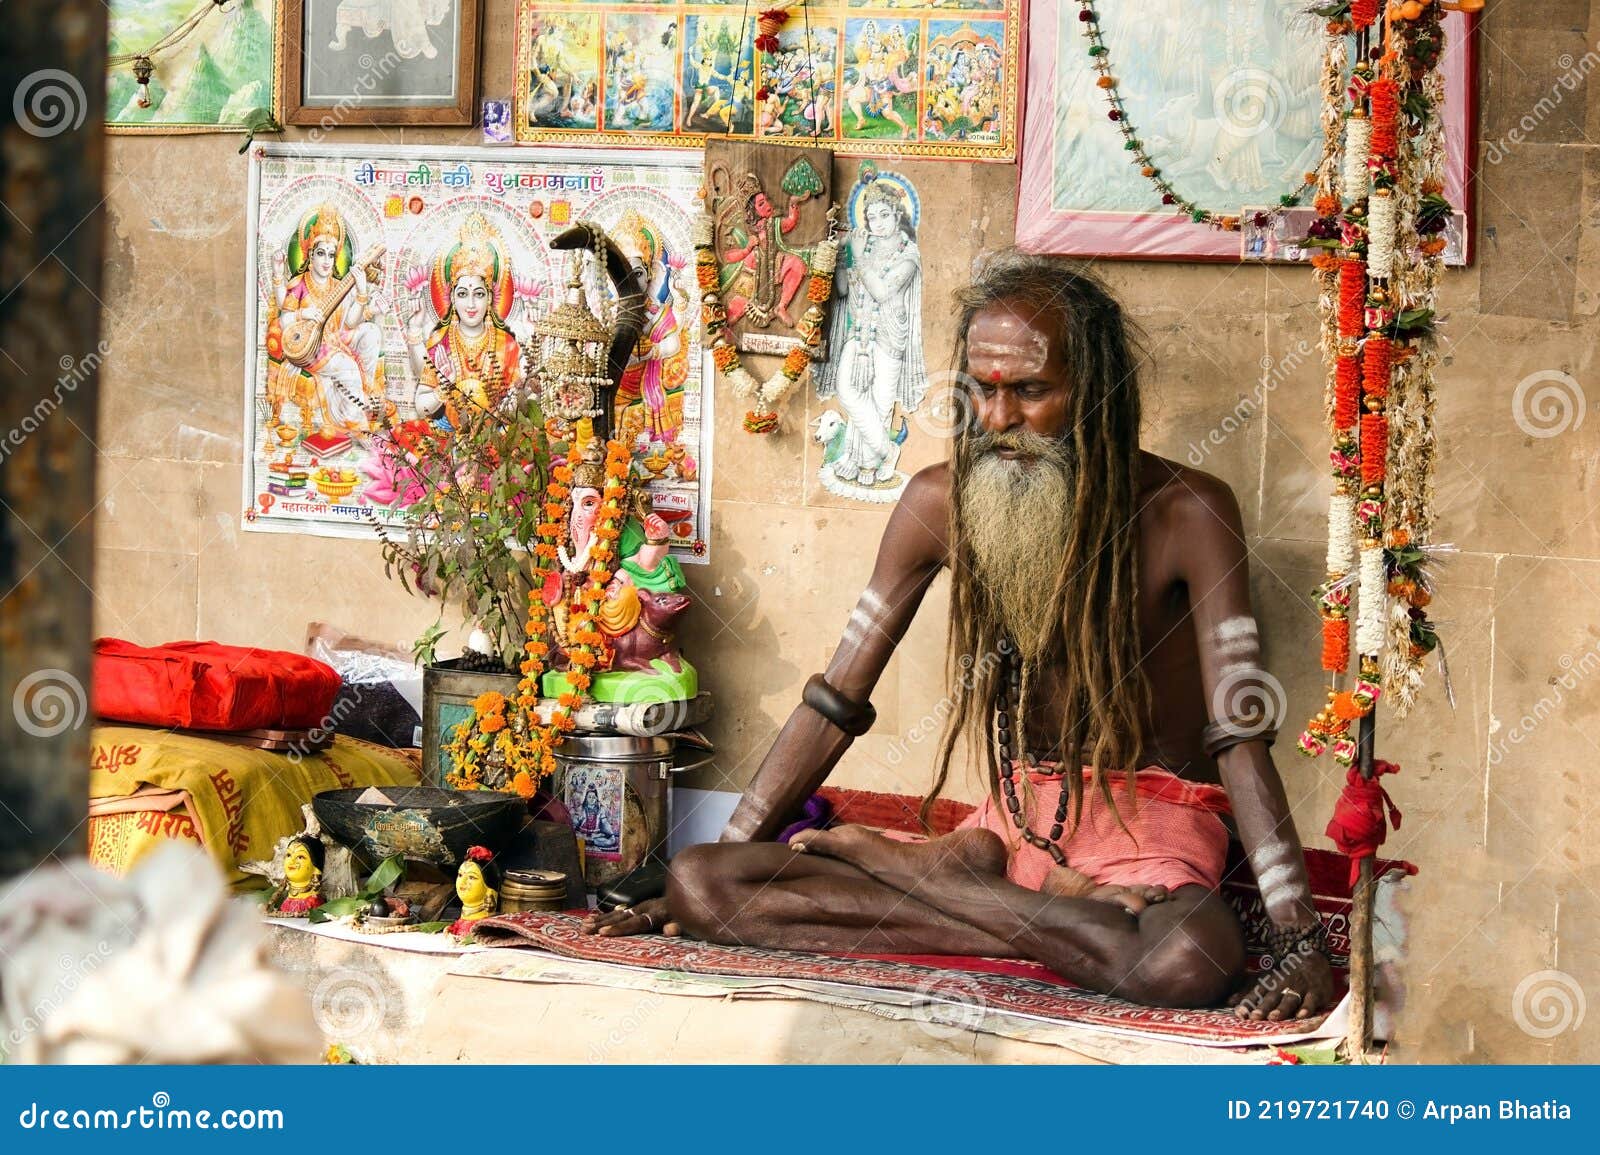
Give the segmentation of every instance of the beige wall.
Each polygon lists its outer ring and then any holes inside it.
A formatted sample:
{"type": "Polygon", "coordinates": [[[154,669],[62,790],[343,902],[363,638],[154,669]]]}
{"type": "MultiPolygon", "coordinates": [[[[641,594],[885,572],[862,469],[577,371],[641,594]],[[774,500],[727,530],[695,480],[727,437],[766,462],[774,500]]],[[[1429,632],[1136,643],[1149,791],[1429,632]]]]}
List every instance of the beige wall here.
{"type": "MultiPolygon", "coordinates": [[[[1515,1061],[1600,1060],[1600,1009],[1577,1029],[1542,1040],[1517,1026],[1512,997],[1527,975],[1555,969],[1600,998],[1600,867],[1596,725],[1600,718],[1600,532],[1593,483],[1600,469],[1600,419],[1545,438],[1524,433],[1513,418],[1513,391],[1529,373],[1559,369],[1588,387],[1600,299],[1600,229],[1594,218],[1599,101],[1557,87],[1563,53],[1580,60],[1600,33],[1588,2],[1561,0],[1510,16],[1510,4],[1491,5],[1482,50],[1482,135],[1511,154],[1480,173],[1478,264],[1446,278],[1438,505],[1441,538],[1459,544],[1437,604],[1457,700],[1452,711],[1434,675],[1422,706],[1405,725],[1380,725],[1380,753],[1405,767],[1391,789],[1406,818],[1388,849],[1422,864],[1409,899],[1413,932],[1400,1053],[1409,1058],[1515,1061]],[[1563,98],[1513,145],[1507,133],[1552,91],[1563,98]]],[[[112,141],[105,315],[112,351],[104,380],[96,629],[146,642],[193,636],[293,648],[317,617],[378,638],[409,639],[432,615],[384,578],[376,544],[239,532],[245,165],[231,136],[112,141]]],[[[1273,670],[1288,689],[1292,717],[1304,717],[1321,699],[1311,589],[1319,579],[1325,488],[1319,369],[1309,361],[1268,388],[1272,369],[1316,327],[1309,274],[1299,270],[1111,263],[1101,269],[1150,335],[1148,446],[1180,460],[1245,399],[1244,419],[1205,460],[1237,490],[1252,542],[1252,580],[1273,670]]],[[[713,564],[689,574],[701,601],[689,646],[721,708],[712,728],[722,756],[694,785],[732,790],[745,782],[812,671],[822,668],[868,571],[888,510],[841,503],[814,483],[819,448],[804,439],[802,421],[820,406],[795,400],[781,438],[747,437],[730,402],[718,413],[713,564]]],[[[948,295],[984,248],[1004,243],[1012,232],[1015,171],[1005,166],[905,164],[924,197],[925,332],[930,368],[949,360],[948,295]]],[[[942,678],[944,584],[936,587],[877,693],[881,724],[843,762],[840,781],[916,792],[926,784],[942,678]]],[[[1331,763],[1301,760],[1284,742],[1279,759],[1303,837],[1317,845],[1340,781],[1331,763]]],[[[511,0],[489,0],[486,95],[509,89],[511,0]]],[[[474,132],[348,130],[335,139],[476,144],[474,132]]],[[[920,431],[907,446],[909,464],[936,459],[941,449],[920,431]]]]}

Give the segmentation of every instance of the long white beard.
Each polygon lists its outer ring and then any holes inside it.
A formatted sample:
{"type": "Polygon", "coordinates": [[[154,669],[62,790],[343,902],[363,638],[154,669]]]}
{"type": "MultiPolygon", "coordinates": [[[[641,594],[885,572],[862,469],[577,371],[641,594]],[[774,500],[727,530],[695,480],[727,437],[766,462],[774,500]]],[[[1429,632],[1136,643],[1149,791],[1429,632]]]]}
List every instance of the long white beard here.
{"type": "Polygon", "coordinates": [[[1034,662],[1043,655],[1063,610],[1053,600],[1070,529],[1075,478],[1065,444],[1031,434],[1011,434],[996,439],[999,445],[1011,444],[1033,456],[1007,461],[986,448],[978,448],[958,489],[959,529],[971,551],[977,580],[987,592],[1000,618],[1000,624],[1015,643],[1025,661],[1034,662]]]}

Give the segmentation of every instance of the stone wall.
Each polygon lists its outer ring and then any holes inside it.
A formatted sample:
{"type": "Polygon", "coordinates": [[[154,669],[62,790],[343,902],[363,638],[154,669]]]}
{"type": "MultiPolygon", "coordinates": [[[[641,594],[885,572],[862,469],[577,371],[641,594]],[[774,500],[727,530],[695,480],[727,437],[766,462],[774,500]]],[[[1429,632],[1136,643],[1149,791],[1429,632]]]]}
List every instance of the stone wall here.
{"type": "MultiPolygon", "coordinates": [[[[1391,789],[1406,818],[1386,850],[1422,866],[1409,894],[1411,942],[1398,1054],[1409,1059],[1540,1062],[1600,1059],[1597,1025],[1562,1023],[1560,1000],[1600,991],[1600,855],[1594,799],[1600,780],[1592,723],[1600,714],[1600,532],[1591,485],[1600,473],[1600,422],[1580,420],[1600,307],[1600,232],[1592,192],[1600,101],[1590,98],[1600,23],[1585,0],[1551,0],[1534,12],[1491,3],[1482,36],[1478,262],[1445,278],[1438,507],[1440,536],[1462,550],[1446,567],[1435,613],[1445,637],[1455,708],[1435,672],[1422,705],[1404,725],[1381,722],[1379,754],[1405,767],[1391,789]],[[1519,383],[1546,371],[1569,411],[1513,406],[1519,383]]],[[[433,614],[384,578],[376,544],[239,532],[245,169],[236,137],[117,138],[111,142],[105,319],[112,348],[103,383],[96,630],[147,642],[196,637],[297,649],[308,620],[324,619],[369,636],[409,640],[433,614]]],[[[1312,588],[1320,578],[1326,483],[1318,364],[1298,349],[1315,338],[1314,292],[1304,270],[1106,262],[1101,270],[1150,336],[1147,446],[1223,476],[1239,494],[1250,539],[1253,588],[1273,671],[1286,687],[1292,722],[1315,710],[1321,695],[1312,588]]],[[[819,403],[795,399],[780,438],[746,436],[730,399],[718,412],[712,564],[689,571],[701,604],[687,643],[718,703],[719,759],[693,785],[735,791],[748,779],[809,674],[824,665],[868,572],[888,510],[839,501],[814,482],[820,450],[804,433],[819,403]]],[[[1013,227],[1015,170],[1004,165],[903,164],[923,194],[924,334],[930,369],[949,362],[948,296],[985,248],[1007,243],[1013,227]]],[[[837,778],[850,785],[919,792],[927,782],[942,710],[944,582],[938,583],[877,692],[880,725],[846,757],[837,778]]],[[[1304,839],[1317,845],[1341,780],[1332,763],[1301,760],[1284,741],[1278,758],[1304,839]]],[[[488,0],[485,94],[505,94],[511,85],[510,0],[488,0]]],[[[476,144],[476,130],[349,130],[336,140],[476,144]]],[[[917,466],[942,454],[926,431],[914,428],[905,461],[917,466]]],[[[835,178],[848,185],[856,164],[841,161],[835,178]]]]}

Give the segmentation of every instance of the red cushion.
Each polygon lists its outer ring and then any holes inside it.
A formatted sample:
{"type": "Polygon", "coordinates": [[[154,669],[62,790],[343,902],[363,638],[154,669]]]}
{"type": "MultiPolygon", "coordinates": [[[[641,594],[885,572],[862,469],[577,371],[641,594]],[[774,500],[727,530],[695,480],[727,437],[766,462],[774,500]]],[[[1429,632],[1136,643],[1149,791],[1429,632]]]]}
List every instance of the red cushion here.
{"type": "Polygon", "coordinates": [[[342,681],[339,674],[327,664],[299,654],[206,642],[174,642],[146,648],[119,639],[103,638],[96,641],[93,677],[95,711],[101,719],[170,728],[228,731],[263,729],[310,729],[328,725],[329,713],[342,681]]]}

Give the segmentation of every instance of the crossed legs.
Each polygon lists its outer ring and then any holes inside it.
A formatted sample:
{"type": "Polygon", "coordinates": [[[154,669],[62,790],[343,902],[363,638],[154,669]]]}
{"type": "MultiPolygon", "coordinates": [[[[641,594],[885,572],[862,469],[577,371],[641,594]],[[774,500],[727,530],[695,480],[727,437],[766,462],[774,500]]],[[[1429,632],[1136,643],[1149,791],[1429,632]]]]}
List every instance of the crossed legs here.
{"type": "Polygon", "coordinates": [[[673,860],[667,897],[673,916],[689,934],[712,942],[826,952],[963,954],[1029,958],[1086,987],[1152,1005],[1213,1006],[1221,1003],[1243,968],[1243,937],[1231,910],[1211,892],[1190,885],[1168,894],[1158,888],[1084,895],[1034,892],[1005,880],[1006,848],[991,832],[971,829],[920,844],[897,843],[858,826],[801,834],[788,846],[766,843],[720,843],[690,848],[673,860]]]}

